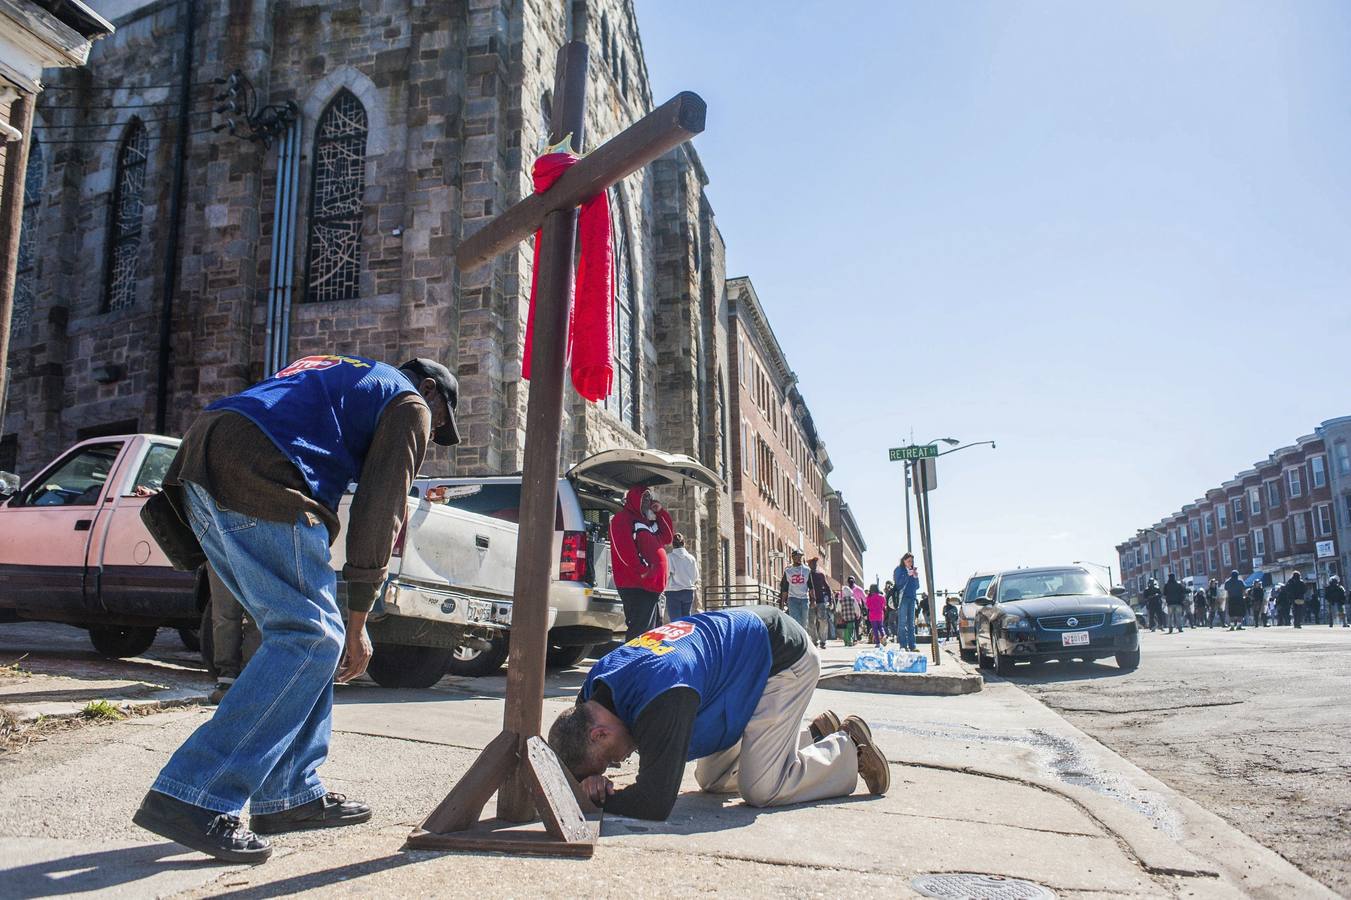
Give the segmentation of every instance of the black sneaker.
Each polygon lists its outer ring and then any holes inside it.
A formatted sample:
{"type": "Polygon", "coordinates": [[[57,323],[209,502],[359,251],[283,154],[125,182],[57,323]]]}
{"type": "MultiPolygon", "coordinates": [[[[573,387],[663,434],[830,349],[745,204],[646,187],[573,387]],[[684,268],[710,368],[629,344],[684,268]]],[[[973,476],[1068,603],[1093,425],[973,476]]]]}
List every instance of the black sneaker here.
{"type": "Polygon", "coordinates": [[[335,827],[357,824],[368,821],[372,815],[372,809],[363,803],[348,800],[344,794],[329,792],[324,796],[292,809],[275,813],[250,815],[250,826],[260,834],[273,834],[291,831],[335,827]]]}
{"type": "Polygon", "coordinates": [[[271,853],[270,845],[243,826],[239,817],[202,808],[153,790],[147,793],[133,819],[134,823],[146,830],[192,849],[231,863],[259,864],[267,860],[271,853]]]}

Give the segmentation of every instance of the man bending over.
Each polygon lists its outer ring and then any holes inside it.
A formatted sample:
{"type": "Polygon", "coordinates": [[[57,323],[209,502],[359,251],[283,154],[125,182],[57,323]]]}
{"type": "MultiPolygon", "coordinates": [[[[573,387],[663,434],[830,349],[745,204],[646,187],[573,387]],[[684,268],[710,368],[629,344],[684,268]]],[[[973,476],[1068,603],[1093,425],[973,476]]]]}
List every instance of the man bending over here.
{"type": "Polygon", "coordinates": [[[861,775],[872,795],[883,795],[889,787],[889,767],[864,721],[853,715],[842,721],[830,710],[812,720],[810,739],[803,739],[801,723],[819,677],[819,655],[802,626],[774,607],[760,606],[699,614],[648,631],[598,661],[587,676],[576,705],[561,714],[550,729],[549,744],[595,802],[613,814],[653,820],[667,819],[677,798],[686,761],[697,760],[696,778],[703,791],[740,794],[746,803],[760,808],[850,795],[861,775]],[[618,791],[602,773],[637,751],[640,759],[636,783],[618,791]]]}

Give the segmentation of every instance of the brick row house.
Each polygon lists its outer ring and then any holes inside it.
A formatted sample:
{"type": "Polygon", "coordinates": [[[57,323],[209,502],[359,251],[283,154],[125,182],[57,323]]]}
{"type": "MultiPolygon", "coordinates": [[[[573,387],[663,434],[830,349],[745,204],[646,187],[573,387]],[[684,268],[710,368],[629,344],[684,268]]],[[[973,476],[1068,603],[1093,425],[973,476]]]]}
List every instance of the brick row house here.
{"type": "Polygon", "coordinates": [[[1283,582],[1296,570],[1324,585],[1332,575],[1344,576],[1351,559],[1351,417],[1329,420],[1290,446],[1280,448],[1245,471],[1116,546],[1124,585],[1139,593],[1152,577],[1162,583],[1170,572],[1191,584],[1206,584],[1211,579],[1222,581],[1235,569],[1246,578],[1260,572],[1272,583],[1283,582]]]}
{"type": "MultiPolygon", "coordinates": [[[[98,42],[84,70],[55,72],[37,110],[27,178],[37,185],[25,227],[36,249],[17,296],[10,344],[12,381],[0,442],[0,466],[27,475],[77,439],[138,430],[181,434],[204,404],[245,388],[299,355],[346,352],[395,362],[418,355],[448,360],[461,381],[461,446],[429,453],[425,473],[494,474],[520,470],[528,386],[519,373],[533,252],[528,243],[473,272],[459,273],[453,262],[458,241],[531,191],[530,164],[546,142],[556,50],[570,39],[590,46],[587,145],[594,146],[654,108],[632,0],[474,0],[430,4],[415,0],[257,0],[230,4],[183,0],[106,0],[117,34],[98,42]],[[184,168],[181,195],[173,190],[178,163],[184,168]]],[[[563,421],[562,464],[614,447],[650,447],[692,455],[725,479],[727,491],[672,491],[664,499],[702,565],[704,586],[739,584],[753,577],[732,495],[743,474],[736,339],[742,331],[726,277],[724,242],[705,191],[710,179],[688,143],[624,180],[610,195],[617,248],[616,389],[607,402],[590,405],[569,390],[563,421]]],[[[796,386],[785,381],[769,347],[762,366],[777,392],[759,435],[775,441],[772,535],[827,551],[824,499],[829,462],[796,386]]]]}

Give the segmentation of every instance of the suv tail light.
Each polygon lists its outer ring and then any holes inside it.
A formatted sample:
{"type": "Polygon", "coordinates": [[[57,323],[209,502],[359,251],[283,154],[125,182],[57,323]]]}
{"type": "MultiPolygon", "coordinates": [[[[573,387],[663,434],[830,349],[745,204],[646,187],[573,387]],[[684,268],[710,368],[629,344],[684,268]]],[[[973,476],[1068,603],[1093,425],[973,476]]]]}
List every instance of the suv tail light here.
{"type": "Polygon", "coordinates": [[[407,529],[407,520],[405,518],[395,539],[391,553],[391,557],[401,557],[404,549],[407,529]]]}
{"type": "Polygon", "coordinates": [[[587,548],[586,531],[565,531],[563,535],[559,574],[559,580],[580,582],[585,579],[587,567],[587,548]]]}

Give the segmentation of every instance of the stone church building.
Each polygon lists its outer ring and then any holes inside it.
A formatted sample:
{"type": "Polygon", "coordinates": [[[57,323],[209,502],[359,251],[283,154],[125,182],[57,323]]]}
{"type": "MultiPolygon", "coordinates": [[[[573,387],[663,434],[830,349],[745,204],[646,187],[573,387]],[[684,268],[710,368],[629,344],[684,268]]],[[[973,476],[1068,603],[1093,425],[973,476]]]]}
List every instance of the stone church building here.
{"type": "MultiPolygon", "coordinates": [[[[460,378],[462,445],[430,455],[424,473],[502,473],[521,468],[527,388],[519,376],[533,252],[528,244],[471,273],[457,272],[453,256],[461,239],[530,191],[529,165],[545,143],[556,52],[570,38],[587,42],[591,61],[586,146],[594,146],[654,108],[652,96],[631,0],[108,0],[98,5],[118,30],[96,46],[86,70],[54,72],[37,110],[11,354],[12,378],[0,447],[0,465],[26,475],[77,439],[138,430],[180,434],[204,404],[252,384],[294,357],[319,353],[357,354],[394,362],[419,354],[445,360],[460,378]]],[[[617,252],[616,390],[608,402],[591,406],[570,390],[563,435],[564,466],[602,449],[647,446],[693,455],[726,477],[726,320],[722,241],[704,191],[708,179],[689,144],[628,178],[611,192],[617,252]]],[[[703,561],[705,586],[730,581],[731,496],[691,490],[664,500],[703,561]]]]}

